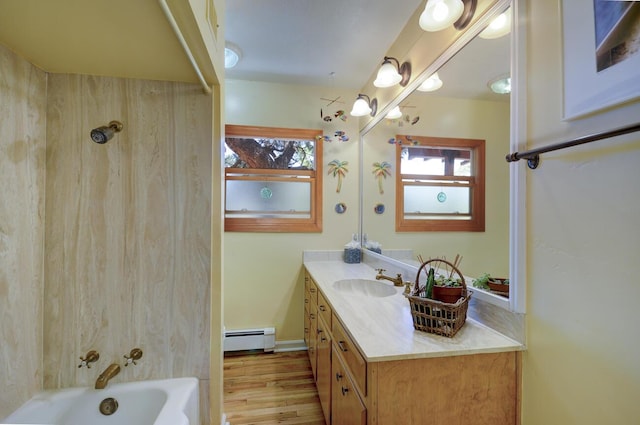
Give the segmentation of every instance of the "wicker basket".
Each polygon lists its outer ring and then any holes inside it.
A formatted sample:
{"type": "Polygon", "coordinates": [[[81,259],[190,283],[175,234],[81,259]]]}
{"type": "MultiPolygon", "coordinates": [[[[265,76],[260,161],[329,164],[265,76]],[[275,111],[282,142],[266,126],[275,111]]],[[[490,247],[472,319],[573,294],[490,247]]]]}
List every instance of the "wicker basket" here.
{"type": "Polygon", "coordinates": [[[468,306],[472,293],[467,288],[464,277],[454,265],[446,260],[440,259],[432,259],[423,263],[417,273],[415,285],[413,290],[407,297],[409,301],[415,329],[448,337],[453,337],[462,327],[466,320],[468,306]],[[425,285],[420,285],[420,276],[424,268],[437,266],[445,265],[458,275],[462,283],[462,296],[455,304],[447,303],[427,298],[424,299],[425,285]]]}

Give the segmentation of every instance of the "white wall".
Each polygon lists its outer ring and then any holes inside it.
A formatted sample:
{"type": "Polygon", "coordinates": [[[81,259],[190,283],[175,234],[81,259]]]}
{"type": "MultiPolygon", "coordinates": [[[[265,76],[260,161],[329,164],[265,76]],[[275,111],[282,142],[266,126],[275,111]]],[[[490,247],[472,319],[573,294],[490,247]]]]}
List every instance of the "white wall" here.
{"type": "MultiPolygon", "coordinates": [[[[528,276],[527,291],[527,328],[528,348],[523,357],[523,425],[576,424],[640,424],[640,364],[640,331],[638,327],[638,311],[640,263],[638,256],[640,252],[640,133],[543,155],[539,169],[528,172],[527,221],[528,276]]],[[[532,148],[640,120],[639,102],[588,118],[571,122],[562,122],[562,104],[561,19],[558,0],[528,1],[528,142],[532,148]]]]}

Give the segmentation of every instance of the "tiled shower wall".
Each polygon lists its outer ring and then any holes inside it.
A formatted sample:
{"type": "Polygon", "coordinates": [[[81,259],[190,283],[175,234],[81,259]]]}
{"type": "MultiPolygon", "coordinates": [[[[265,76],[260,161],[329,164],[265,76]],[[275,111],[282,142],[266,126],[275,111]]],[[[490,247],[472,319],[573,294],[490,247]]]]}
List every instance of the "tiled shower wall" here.
{"type": "Polygon", "coordinates": [[[43,318],[42,313],[43,273],[45,178],[46,74],[0,46],[0,420],[42,387],[42,354],[43,318]]]}
{"type": "MultiPolygon", "coordinates": [[[[212,104],[199,86],[190,84],[70,75],[49,75],[48,81],[45,233],[44,348],[44,388],[94,384],[98,374],[112,362],[123,364],[123,356],[136,346],[145,353],[137,366],[124,368],[114,382],[196,375],[201,381],[201,394],[208,394],[209,364],[212,104]],[[104,146],[92,142],[89,135],[92,128],[107,124],[112,120],[121,121],[125,128],[104,146]],[[100,351],[100,361],[91,369],[77,367],[78,357],[91,349],[100,351]]],[[[209,411],[207,402],[201,410],[209,411]]]]}
{"type": "Polygon", "coordinates": [[[0,419],[41,389],[93,384],[98,374],[112,362],[123,364],[123,355],[136,346],[145,352],[137,366],[124,368],[114,382],[196,375],[200,380],[202,423],[208,423],[208,408],[210,293],[212,103],[197,85],[177,83],[70,75],[46,74],[0,46],[0,175],[2,182],[0,209],[0,383],[0,419]],[[123,121],[124,130],[103,146],[90,141],[89,131],[112,120],[123,121]],[[100,351],[100,360],[90,369],[78,369],[79,358],[91,348],[100,351]]]}

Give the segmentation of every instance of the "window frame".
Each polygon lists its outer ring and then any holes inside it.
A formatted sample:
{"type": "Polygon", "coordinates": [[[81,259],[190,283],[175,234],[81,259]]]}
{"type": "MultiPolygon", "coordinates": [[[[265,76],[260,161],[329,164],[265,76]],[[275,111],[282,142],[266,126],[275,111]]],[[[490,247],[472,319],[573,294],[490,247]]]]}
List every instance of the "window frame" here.
{"type": "MultiPolygon", "coordinates": [[[[396,135],[396,202],[395,223],[397,232],[451,231],[485,232],[485,140],[477,139],[396,135]],[[447,219],[405,219],[404,212],[404,192],[405,186],[416,185],[412,182],[407,184],[402,178],[411,180],[413,175],[403,175],[401,171],[401,157],[403,147],[416,147],[467,149],[472,150],[472,169],[475,173],[470,177],[454,177],[458,180],[469,180],[470,184],[471,204],[471,220],[447,219]],[[402,142],[411,140],[406,143],[402,142]]],[[[420,175],[420,179],[441,180],[453,180],[454,178],[449,179],[445,176],[420,175]]]]}
{"type": "Polygon", "coordinates": [[[258,137],[280,139],[315,140],[314,170],[260,169],[224,167],[224,192],[225,196],[224,207],[224,219],[225,231],[232,232],[263,232],[286,233],[315,233],[322,232],[322,169],[323,165],[322,144],[323,130],[238,125],[226,124],[225,129],[225,142],[227,137],[258,137]],[[260,218],[226,218],[226,193],[228,180],[287,181],[292,177],[305,177],[304,183],[309,182],[310,186],[310,217],[298,219],[292,218],[260,218]]]}

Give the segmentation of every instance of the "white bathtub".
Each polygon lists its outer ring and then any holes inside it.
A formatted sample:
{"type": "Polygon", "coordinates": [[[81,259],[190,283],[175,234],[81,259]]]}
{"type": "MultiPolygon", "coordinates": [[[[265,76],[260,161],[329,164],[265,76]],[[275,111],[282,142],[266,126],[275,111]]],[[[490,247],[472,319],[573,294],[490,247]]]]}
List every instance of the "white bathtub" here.
{"type": "Polygon", "coordinates": [[[156,380],[109,384],[106,389],[98,390],[91,388],[74,388],[46,391],[38,394],[4,420],[2,424],[95,425],[199,425],[199,405],[198,382],[197,378],[175,378],[177,379],[156,380]],[[101,402],[108,398],[114,398],[118,405],[117,410],[111,415],[103,415],[99,409],[101,402]]]}

